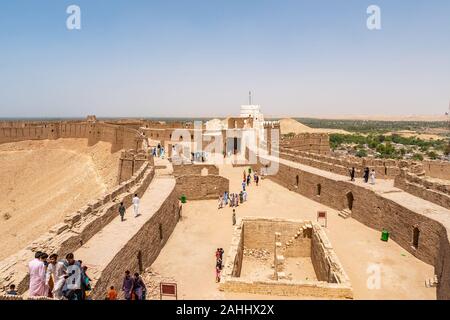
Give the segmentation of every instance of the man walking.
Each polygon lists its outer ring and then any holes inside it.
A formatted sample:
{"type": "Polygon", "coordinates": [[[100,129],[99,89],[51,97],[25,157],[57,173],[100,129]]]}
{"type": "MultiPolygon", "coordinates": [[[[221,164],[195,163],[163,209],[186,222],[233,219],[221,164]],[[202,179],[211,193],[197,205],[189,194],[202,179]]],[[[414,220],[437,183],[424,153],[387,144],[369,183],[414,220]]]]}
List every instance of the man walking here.
{"type": "Polygon", "coordinates": [[[133,199],[132,200],[134,210],[134,214],[136,218],[139,214],[139,208],[140,200],[137,194],[135,194],[133,199]]]}
{"type": "Polygon", "coordinates": [[[370,184],[374,185],[375,183],[375,171],[373,168],[370,174],[370,180],[371,180],[370,184]]]}
{"type": "Polygon", "coordinates": [[[351,181],[355,181],[355,169],[353,166],[352,169],[351,168],[350,173],[351,181]]]}
{"type": "Polygon", "coordinates": [[[132,277],[130,275],[130,271],[126,270],[128,271],[125,271],[125,275],[122,286],[122,290],[124,291],[124,295],[126,300],[131,300],[132,293],[134,281],[132,277]]]}
{"type": "Polygon", "coordinates": [[[29,297],[40,296],[47,296],[45,281],[46,279],[46,267],[43,261],[41,260],[42,252],[39,251],[35,253],[35,258],[29,262],[29,272],[30,276],[29,291],[29,297]]]}
{"type": "Polygon", "coordinates": [[[369,172],[370,172],[368,167],[367,166],[364,170],[364,179],[365,183],[368,183],[369,177],[369,172]]]}
{"type": "Polygon", "coordinates": [[[233,209],[232,219],[233,227],[236,223],[236,216],[235,209],[233,209]]]}
{"type": "Polygon", "coordinates": [[[124,220],[124,215],[126,211],[126,209],[123,203],[124,202],[121,202],[119,208],[119,214],[121,218],[122,223],[124,220]]]}

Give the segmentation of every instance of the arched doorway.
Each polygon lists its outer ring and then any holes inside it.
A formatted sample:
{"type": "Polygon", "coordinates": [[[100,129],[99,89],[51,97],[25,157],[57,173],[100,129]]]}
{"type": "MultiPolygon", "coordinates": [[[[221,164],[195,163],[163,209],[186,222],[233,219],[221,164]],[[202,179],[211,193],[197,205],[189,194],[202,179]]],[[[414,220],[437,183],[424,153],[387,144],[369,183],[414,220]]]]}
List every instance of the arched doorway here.
{"type": "Polygon", "coordinates": [[[299,183],[299,175],[296,175],[296,186],[298,189],[299,183]]]}
{"type": "Polygon", "coordinates": [[[353,192],[348,192],[346,195],[347,204],[347,208],[351,211],[353,207],[354,197],[352,193],[353,192]]]}
{"type": "Polygon", "coordinates": [[[317,184],[317,196],[320,196],[321,194],[321,184],[317,184]]]}

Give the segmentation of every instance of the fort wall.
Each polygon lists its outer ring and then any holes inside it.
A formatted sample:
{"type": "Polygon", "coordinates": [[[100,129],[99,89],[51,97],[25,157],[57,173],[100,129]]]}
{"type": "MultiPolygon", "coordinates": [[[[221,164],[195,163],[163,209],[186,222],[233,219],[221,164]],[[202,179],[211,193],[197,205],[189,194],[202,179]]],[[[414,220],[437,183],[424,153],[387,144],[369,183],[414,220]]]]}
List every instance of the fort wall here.
{"type": "Polygon", "coordinates": [[[280,147],[284,147],[296,150],[298,151],[314,153],[318,154],[329,155],[330,153],[329,135],[325,133],[302,133],[291,136],[282,136],[280,143],[280,147]]]}
{"type": "Polygon", "coordinates": [[[229,180],[221,176],[217,175],[210,175],[206,176],[198,175],[185,175],[176,177],[176,186],[178,199],[182,195],[186,196],[187,200],[218,199],[219,196],[224,194],[225,191],[229,192],[229,180]]]}
{"type": "Polygon", "coordinates": [[[420,172],[424,170],[421,163],[417,162],[402,160],[383,159],[361,158],[351,156],[340,158],[331,156],[315,154],[308,152],[304,152],[284,147],[280,147],[280,157],[292,161],[303,164],[323,170],[347,176],[349,175],[349,169],[355,167],[357,177],[361,178],[363,175],[364,168],[368,167],[375,170],[377,178],[386,179],[392,179],[399,175],[402,168],[409,168],[410,171],[415,172],[420,172]]]}
{"type": "Polygon", "coordinates": [[[48,139],[52,140],[62,138],[84,138],[88,139],[88,144],[92,145],[100,141],[110,142],[111,146],[112,152],[123,149],[134,149],[138,150],[142,148],[142,143],[140,134],[137,130],[123,126],[91,121],[78,122],[74,121],[64,121],[60,122],[54,121],[52,122],[26,122],[2,123],[0,130],[0,144],[28,140],[44,140],[48,139]]]}

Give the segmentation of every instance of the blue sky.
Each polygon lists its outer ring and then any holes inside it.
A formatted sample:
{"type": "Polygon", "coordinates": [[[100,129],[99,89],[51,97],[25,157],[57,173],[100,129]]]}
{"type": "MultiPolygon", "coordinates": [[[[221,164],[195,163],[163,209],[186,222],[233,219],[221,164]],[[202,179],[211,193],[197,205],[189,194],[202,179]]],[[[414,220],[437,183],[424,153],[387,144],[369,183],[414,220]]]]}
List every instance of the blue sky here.
{"type": "Polygon", "coordinates": [[[375,0],[277,0],[164,0],[130,1],[116,0],[28,0],[0,0],[0,117],[46,117],[98,115],[105,116],[222,116],[238,114],[240,105],[246,102],[248,89],[253,91],[255,103],[261,104],[264,114],[278,116],[295,116],[337,114],[442,114],[447,110],[450,98],[450,0],[397,0],[393,1],[375,0]],[[375,4],[381,8],[382,30],[370,31],[366,28],[367,6],[375,4]],[[66,30],[67,7],[72,4],[80,5],[82,30],[66,30]]]}

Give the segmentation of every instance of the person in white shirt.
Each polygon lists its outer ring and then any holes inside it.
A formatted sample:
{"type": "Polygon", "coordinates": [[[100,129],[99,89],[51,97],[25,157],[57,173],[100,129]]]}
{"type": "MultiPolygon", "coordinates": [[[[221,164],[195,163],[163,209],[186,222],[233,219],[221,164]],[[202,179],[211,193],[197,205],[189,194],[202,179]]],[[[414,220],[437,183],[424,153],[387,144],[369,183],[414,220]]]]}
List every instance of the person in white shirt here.
{"type": "Polygon", "coordinates": [[[371,182],[369,183],[374,184],[375,184],[375,171],[373,168],[370,174],[370,178],[371,182]]]}
{"type": "Polygon", "coordinates": [[[137,194],[135,194],[133,199],[132,200],[134,211],[135,216],[136,218],[139,214],[139,206],[140,200],[137,194]]]}

